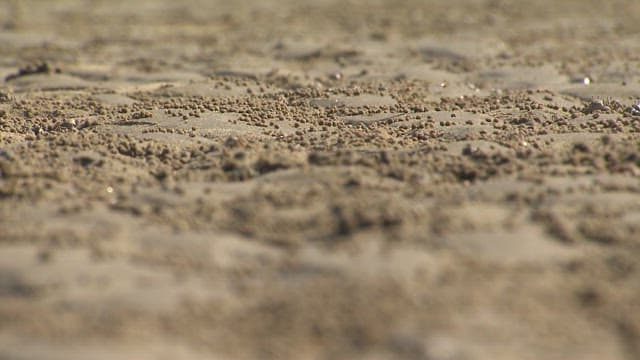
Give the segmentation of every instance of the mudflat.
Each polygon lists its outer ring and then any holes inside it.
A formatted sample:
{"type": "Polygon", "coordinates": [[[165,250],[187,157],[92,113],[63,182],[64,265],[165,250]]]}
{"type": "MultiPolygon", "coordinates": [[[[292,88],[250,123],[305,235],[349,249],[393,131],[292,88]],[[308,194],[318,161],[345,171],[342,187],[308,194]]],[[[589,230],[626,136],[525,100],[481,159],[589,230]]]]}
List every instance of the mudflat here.
{"type": "Polygon", "coordinates": [[[640,1],[553,0],[245,1],[16,1],[0,1],[0,327],[0,359],[508,359],[640,359],[640,1]]]}

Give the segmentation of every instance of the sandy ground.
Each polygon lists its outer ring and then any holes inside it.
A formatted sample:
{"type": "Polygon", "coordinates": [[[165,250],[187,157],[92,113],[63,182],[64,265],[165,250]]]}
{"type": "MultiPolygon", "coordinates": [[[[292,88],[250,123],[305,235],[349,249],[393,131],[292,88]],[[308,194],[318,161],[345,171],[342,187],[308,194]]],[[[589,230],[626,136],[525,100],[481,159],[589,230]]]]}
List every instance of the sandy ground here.
{"type": "Polygon", "coordinates": [[[640,1],[632,0],[275,1],[4,1],[0,1],[0,156],[0,359],[558,359],[640,359],[640,1]]]}

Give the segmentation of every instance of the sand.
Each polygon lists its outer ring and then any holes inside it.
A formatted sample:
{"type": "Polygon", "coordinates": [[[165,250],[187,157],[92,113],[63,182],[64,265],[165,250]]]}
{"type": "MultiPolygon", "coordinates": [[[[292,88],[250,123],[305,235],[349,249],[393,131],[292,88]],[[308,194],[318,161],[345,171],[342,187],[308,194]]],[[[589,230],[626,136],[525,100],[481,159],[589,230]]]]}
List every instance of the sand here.
{"type": "Polygon", "coordinates": [[[599,359],[640,359],[640,3],[636,0],[596,0],[278,1],[23,1],[0,1],[0,211],[0,359],[599,359]]]}

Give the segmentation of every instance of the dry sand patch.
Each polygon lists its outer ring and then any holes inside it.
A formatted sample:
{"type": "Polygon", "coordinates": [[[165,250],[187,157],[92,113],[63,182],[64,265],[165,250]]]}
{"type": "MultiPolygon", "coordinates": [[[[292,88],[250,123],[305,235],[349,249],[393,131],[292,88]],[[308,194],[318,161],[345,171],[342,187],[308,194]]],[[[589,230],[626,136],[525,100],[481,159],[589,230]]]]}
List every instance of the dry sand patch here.
{"type": "Polygon", "coordinates": [[[640,85],[640,3],[632,0],[572,0],[524,2],[512,0],[386,1],[164,1],[21,1],[0,2],[0,295],[0,359],[441,359],[640,359],[640,85]]]}

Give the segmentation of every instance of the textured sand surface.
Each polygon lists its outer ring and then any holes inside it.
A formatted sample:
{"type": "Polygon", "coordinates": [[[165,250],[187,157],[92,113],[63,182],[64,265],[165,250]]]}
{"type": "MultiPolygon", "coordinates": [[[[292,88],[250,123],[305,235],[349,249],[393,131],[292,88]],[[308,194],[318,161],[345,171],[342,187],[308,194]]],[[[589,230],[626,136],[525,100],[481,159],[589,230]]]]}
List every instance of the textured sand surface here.
{"type": "Polygon", "coordinates": [[[496,359],[640,359],[640,2],[636,0],[595,0],[279,1],[51,1],[0,1],[0,234],[0,359],[412,359],[435,360],[496,359]]]}

